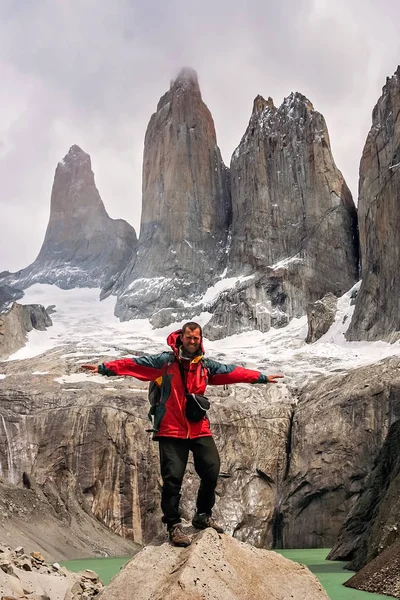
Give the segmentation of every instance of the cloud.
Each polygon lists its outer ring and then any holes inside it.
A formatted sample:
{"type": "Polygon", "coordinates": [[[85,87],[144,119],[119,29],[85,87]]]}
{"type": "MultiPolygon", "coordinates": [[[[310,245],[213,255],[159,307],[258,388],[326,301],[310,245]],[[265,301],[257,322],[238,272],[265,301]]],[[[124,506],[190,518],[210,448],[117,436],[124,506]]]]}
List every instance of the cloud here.
{"type": "Polygon", "coordinates": [[[358,167],[363,145],[371,123],[371,113],[387,77],[397,68],[400,46],[396,24],[400,19],[400,5],[394,0],[384,0],[378,5],[372,0],[360,1],[290,0],[280,3],[256,0],[251,3],[235,0],[172,1],[84,0],[54,0],[16,3],[11,0],[1,4],[0,59],[2,86],[0,93],[0,173],[2,185],[0,208],[2,223],[0,242],[0,270],[21,268],[33,260],[40,249],[48,219],[51,188],[56,165],[74,142],[91,155],[97,185],[110,216],[128,220],[138,231],[140,222],[142,153],[146,127],[159,99],[182,66],[190,66],[197,70],[203,98],[213,114],[219,143],[226,164],[240,140],[249,120],[253,99],[258,94],[272,96],[278,105],[291,91],[301,91],[327,119],[335,159],[355,195],[357,188],[358,167]]]}

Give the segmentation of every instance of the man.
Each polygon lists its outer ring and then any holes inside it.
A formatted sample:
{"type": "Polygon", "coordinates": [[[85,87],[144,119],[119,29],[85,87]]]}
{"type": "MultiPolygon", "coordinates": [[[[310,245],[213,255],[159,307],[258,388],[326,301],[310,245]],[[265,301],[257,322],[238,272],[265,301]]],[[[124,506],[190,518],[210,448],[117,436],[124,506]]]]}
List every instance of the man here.
{"type": "Polygon", "coordinates": [[[192,542],[182,529],[179,505],[181,488],[190,450],[192,453],[196,472],[200,478],[200,483],[192,525],[198,529],[213,528],[222,534],[223,530],[212,518],[212,511],[215,501],[215,492],[220,466],[220,458],[210,428],[210,423],[206,415],[195,422],[188,419],[186,412],[187,402],[192,400],[194,395],[202,396],[205,392],[207,384],[220,385],[235,383],[276,383],[283,375],[267,375],[235,365],[226,365],[204,357],[201,326],[194,322],[188,322],[181,329],[169,335],[166,341],[173,351],[149,356],[121,359],[99,365],[82,365],[83,369],[109,376],[132,376],[144,381],[159,381],[161,388],[160,403],[154,408],[154,437],[159,443],[159,449],[161,472],[163,482],[161,504],[163,515],[163,521],[167,526],[170,542],[177,546],[187,546],[192,542]]]}

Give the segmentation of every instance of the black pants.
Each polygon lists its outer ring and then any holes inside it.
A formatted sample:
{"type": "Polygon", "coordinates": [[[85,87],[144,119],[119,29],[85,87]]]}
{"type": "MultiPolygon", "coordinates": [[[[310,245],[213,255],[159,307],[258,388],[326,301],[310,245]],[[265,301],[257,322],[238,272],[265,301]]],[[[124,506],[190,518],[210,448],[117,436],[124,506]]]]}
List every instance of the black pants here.
{"type": "Polygon", "coordinates": [[[161,472],[163,483],[161,503],[163,514],[163,522],[167,524],[168,528],[181,521],[179,507],[181,487],[190,451],[193,453],[194,467],[201,480],[196,503],[197,512],[211,514],[215,501],[215,490],[220,468],[220,458],[214,440],[211,436],[192,439],[158,438],[159,446],[161,472]]]}

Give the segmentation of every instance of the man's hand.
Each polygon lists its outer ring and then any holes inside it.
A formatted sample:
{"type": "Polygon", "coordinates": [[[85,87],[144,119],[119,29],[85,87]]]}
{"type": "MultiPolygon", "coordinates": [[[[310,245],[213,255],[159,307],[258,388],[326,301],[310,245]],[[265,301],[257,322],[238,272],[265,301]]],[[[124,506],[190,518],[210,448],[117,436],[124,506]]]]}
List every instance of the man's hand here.
{"type": "Polygon", "coordinates": [[[94,373],[98,373],[98,369],[97,365],[87,364],[81,365],[81,367],[84,370],[90,371],[94,373]]]}
{"type": "Polygon", "coordinates": [[[276,380],[284,377],[284,375],[280,374],[276,374],[278,375],[271,375],[267,376],[267,382],[270,383],[280,383],[276,380]]]}

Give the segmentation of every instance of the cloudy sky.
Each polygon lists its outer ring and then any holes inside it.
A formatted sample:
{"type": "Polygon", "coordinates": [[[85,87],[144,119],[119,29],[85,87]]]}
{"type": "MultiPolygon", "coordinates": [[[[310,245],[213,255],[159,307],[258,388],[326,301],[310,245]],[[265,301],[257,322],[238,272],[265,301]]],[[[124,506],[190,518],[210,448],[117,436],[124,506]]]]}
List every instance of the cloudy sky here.
{"type": "Polygon", "coordinates": [[[203,98],[213,114],[219,143],[225,163],[229,164],[231,155],[245,131],[255,95],[272,96],[277,106],[292,91],[302,92],[326,118],[335,160],[345,177],[352,192],[356,195],[360,155],[371,123],[371,113],[387,77],[392,75],[400,62],[400,2],[393,0],[243,0],[64,0],[0,0],[0,182],[0,270],[17,270],[32,262],[40,249],[49,216],[51,186],[56,165],[75,143],[91,155],[97,185],[110,217],[125,219],[139,231],[141,204],[141,165],[145,130],[160,97],[183,66],[190,66],[197,71],[203,98]]]}

